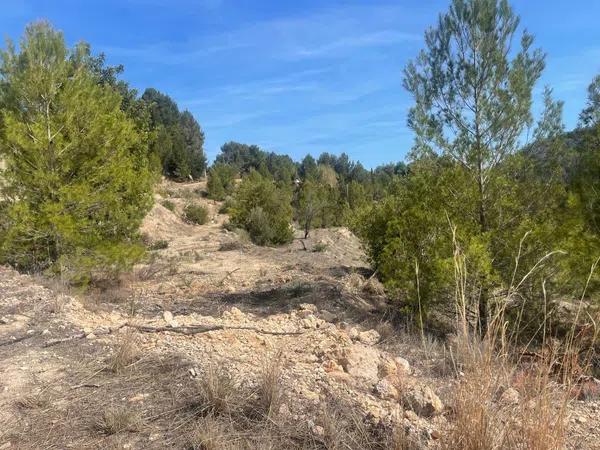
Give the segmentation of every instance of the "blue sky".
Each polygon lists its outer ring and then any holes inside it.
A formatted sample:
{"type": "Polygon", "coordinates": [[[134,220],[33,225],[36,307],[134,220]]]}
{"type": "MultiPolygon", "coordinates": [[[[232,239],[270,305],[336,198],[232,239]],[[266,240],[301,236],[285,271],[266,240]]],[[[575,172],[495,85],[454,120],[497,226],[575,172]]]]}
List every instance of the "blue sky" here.
{"type": "MultiPolygon", "coordinates": [[[[412,143],[412,136],[406,125],[406,115],[412,100],[402,87],[402,70],[408,60],[414,57],[422,46],[424,29],[436,22],[438,14],[447,9],[448,1],[434,0],[289,1],[279,0],[0,0],[0,28],[5,36],[18,40],[26,23],[44,17],[64,32],[68,42],[89,41],[96,52],[106,52],[110,64],[124,63],[126,70],[124,78],[141,91],[146,87],[154,87],[172,96],[182,108],[190,109],[206,132],[205,148],[210,159],[214,158],[223,143],[230,140],[257,144],[266,149],[288,154],[297,159],[308,153],[345,152],[368,167],[404,158],[412,143]]],[[[538,110],[543,83],[554,87],[556,97],[565,100],[565,122],[569,128],[574,126],[585,99],[586,86],[600,69],[600,1],[578,0],[513,0],[513,5],[526,28],[536,36],[536,44],[547,52],[547,68],[536,92],[538,110]]]]}

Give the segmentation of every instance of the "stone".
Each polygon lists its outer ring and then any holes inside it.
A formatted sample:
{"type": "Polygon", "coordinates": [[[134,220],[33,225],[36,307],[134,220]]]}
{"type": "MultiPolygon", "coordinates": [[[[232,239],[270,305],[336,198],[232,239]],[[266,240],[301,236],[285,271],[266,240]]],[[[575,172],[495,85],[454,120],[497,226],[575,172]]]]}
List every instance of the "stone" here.
{"type": "MultiPolygon", "coordinates": [[[[5,325],[10,323],[10,320],[4,316],[0,318],[0,324],[1,324],[5,325]]],[[[9,445],[11,444],[9,443],[8,443],[9,445]]]]}
{"type": "Polygon", "coordinates": [[[409,375],[411,372],[411,367],[409,362],[405,359],[401,357],[396,357],[394,360],[396,366],[399,371],[403,374],[409,375]]]}
{"type": "Polygon", "coordinates": [[[380,360],[380,356],[378,351],[372,347],[361,344],[355,344],[350,347],[343,350],[338,361],[347,373],[353,377],[372,384],[376,383],[379,379],[378,374],[378,368],[380,360]]]}
{"type": "Polygon", "coordinates": [[[384,378],[384,379],[379,380],[375,386],[374,391],[377,396],[382,399],[387,400],[397,400],[399,395],[397,388],[393,384],[389,379],[384,378]]]}
{"type": "Polygon", "coordinates": [[[142,402],[147,398],[149,397],[149,394],[145,393],[140,393],[133,396],[128,399],[129,402],[142,402]]]}
{"type": "Polygon", "coordinates": [[[308,303],[303,303],[299,305],[299,309],[302,310],[311,311],[309,312],[315,313],[319,310],[318,309],[316,305],[308,303]]]}
{"type": "Polygon", "coordinates": [[[245,318],[245,314],[238,308],[236,307],[232,307],[227,313],[226,311],[227,318],[240,320],[244,318],[245,318]]]}
{"type": "Polygon", "coordinates": [[[417,384],[416,385],[410,386],[404,391],[402,393],[402,401],[405,407],[409,408],[421,417],[432,417],[440,414],[443,412],[444,406],[442,402],[429,386],[417,384]]]}
{"type": "Polygon", "coordinates": [[[291,412],[287,404],[283,402],[279,408],[279,412],[278,410],[280,416],[287,418],[291,416],[291,412]]]}
{"type": "Polygon", "coordinates": [[[298,317],[303,318],[305,318],[313,315],[313,311],[306,309],[302,309],[296,313],[298,317]]]}
{"type": "Polygon", "coordinates": [[[91,340],[92,340],[96,339],[96,335],[94,333],[90,333],[86,335],[86,339],[91,340]]]}
{"type": "Polygon", "coordinates": [[[515,405],[519,403],[520,401],[520,396],[519,392],[515,389],[511,387],[507,388],[507,390],[506,388],[500,397],[500,403],[507,406],[510,405],[515,405]]]}
{"type": "Polygon", "coordinates": [[[404,412],[404,416],[408,421],[412,422],[416,422],[419,420],[417,415],[414,411],[410,410],[405,410],[404,412]]]}
{"type": "Polygon", "coordinates": [[[378,367],[379,378],[393,377],[397,376],[397,367],[395,361],[391,357],[387,356],[381,356],[380,363],[378,367]]]}
{"type": "Polygon", "coordinates": [[[174,318],[172,313],[169,311],[164,311],[163,314],[163,318],[165,322],[169,325],[171,324],[174,318]]]}
{"type": "Polygon", "coordinates": [[[315,329],[320,328],[326,323],[311,314],[305,318],[300,321],[302,326],[309,329],[315,329]]]}
{"type": "Polygon", "coordinates": [[[349,338],[353,340],[358,340],[359,338],[360,332],[356,327],[352,327],[354,328],[349,329],[348,334],[349,338]]]}
{"type": "Polygon", "coordinates": [[[319,313],[320,318],[325,321],[328,322],[334,322],[336,318],[336,315],[333,313],[329,311],[325,310],[321,310],[319,313]]]}
{"type": "Polygon", "coordinates": [[[377,344],[380,340],[380,336],[378,332],[375,330],[370,330],[359,333],[359,341],[364,344],[367,345],[373,345],[377,344]]]}
{"type": "Polygon", "coordinates": [[[324,369],[326,373],[335,372],[341,372],[344,370],[342,366],[335,361],[333,360],[328,360],[323,363],[323,369],[324,369]]]}
{"type": "Polygon", "coordinates": [[[323,427],[319,425],[315,425],[311,427],[312,433],[316,436],[320,438],[324,437],[325,433],[325,431],[323,427]]]}

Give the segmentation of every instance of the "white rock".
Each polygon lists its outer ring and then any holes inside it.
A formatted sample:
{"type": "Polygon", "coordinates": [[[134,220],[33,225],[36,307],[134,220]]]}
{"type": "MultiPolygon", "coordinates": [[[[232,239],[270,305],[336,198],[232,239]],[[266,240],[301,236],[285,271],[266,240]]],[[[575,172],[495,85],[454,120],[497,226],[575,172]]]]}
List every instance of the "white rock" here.
{"type": "Polygon", "coordinates": [[[394,361],[398,370],[402,373],[407,375],[411,373],[411,367],[409,362],[405,359],[401,357],[396,357],[395,359],[394,357],[394,361]]]}
{"type": "Polygon", "coordinates": [[[310,311],[314,313],[316,313],[318,310],[317,306],[313,304],[307,303],[303,303],[299,305],[299,309],[301,310],[305,310],[310,311]]]}
{"type": "Polygon", "coordinates": [[[375,330],[370,330],[359,333],[359,341],[366,345],[373,345],[377,344],[380,340],[380,336],[378,332],[375,330]]]}
{"type": "Polygon", "coordinates": [[[385,400],[394,400],[398,399],[399,394],[397,389],[389,380],[384,378],[384,379],[379,380],[375,386],[374,390],[377,396],[385,400]]]}
{"type": "Polygon", "coordinates": [[[500,398],[500,403],[504,405],[515,405],[519,403],[520,401],[520,396],[519,392],[515,389],[511,387],[509,387],[503,392],[500,398]]]}
{"type": "Polygon", "coordinates": [[[306,318],[313,315],[313,311],[306,309],[304,309],[297,312],[296,315],[301,318],[306,318]]]}
{"type": "Polygon", "coordinates": [[[425,385],[415,384],[402,392],[402,401],[404,405],[412,410],[421,417],[430,417],[441,414],[443,412],[444,406],[442,402],[432,389],[425,385]]]}
{"type": "Polygon", "coordinates": [[[378,382],[378,370],[380,358],[379,352],[375,348],[361,344],[354,344],[351,347],[344,349],[338,361],[347,373],[354,377],[371,384],[378,382]]]}
{"type": "Polygon", "coordinates": [[[165,322],[169,325],[170,325],[174,318],[172,313],[169,311],[164,311],[163,314],[163,318],[165,322]]]}
{"type": "Polygon", "coordinates": [[[304,328],[311,329],[315,329],[319,327],[319,320],[311,314],[301,320],[301,323],[304,328]]]}

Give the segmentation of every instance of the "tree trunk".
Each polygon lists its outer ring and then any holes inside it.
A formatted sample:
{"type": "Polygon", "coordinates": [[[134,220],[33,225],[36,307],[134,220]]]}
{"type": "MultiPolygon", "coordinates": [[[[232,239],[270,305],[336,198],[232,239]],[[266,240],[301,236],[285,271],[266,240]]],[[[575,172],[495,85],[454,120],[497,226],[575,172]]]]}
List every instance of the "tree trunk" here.
{"type": "MultiPolygon", "coordinates": [[[[486,274],[482,274],[480,278],[481,287],[478,307],[479,325],[479,332],[482,339],[488,332],[489,300],[489,292],[487,284],[487,278],[486,274]]],[[[479,218],[480,232],[483,234],[487,232],[487,226],[486,213],[484,199],[485,194],[483,178],[481,159],[479,162],[478,186],[479,192],[479,218]]]]}

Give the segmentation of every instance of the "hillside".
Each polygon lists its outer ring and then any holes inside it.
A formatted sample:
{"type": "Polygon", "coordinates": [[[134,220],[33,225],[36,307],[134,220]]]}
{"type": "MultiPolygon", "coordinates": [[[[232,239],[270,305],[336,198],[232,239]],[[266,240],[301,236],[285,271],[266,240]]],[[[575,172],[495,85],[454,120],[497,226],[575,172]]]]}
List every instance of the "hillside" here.
{"type": "MultiPolygon", "coordinates": [[[[107,286],[84,295],[66,291],[56,283],[18,273],[8,268],[0,268],[0,449],[105,448],[157,449],[162,448],[214,449],[227,448],[440,448],[453,422],[453,398],[462,381],[453,368],[452,349],[430,339],[423,341],[406,333],[391,322],[383,290],[372,275],[357,239],[344,228],[316,230],[303,244],[300,240],[279,248],[257,247],[222,227],[227,215],[218,214],[220,204],[203,198],[203,183],[183,185],[167,184],[161,191],[177,206],[174,213],[161,205],[161,196],[142,227],[152,240],[167,240],[168,248],[152,252],[152,259],[117,286],[107,286]],[[210,222],[195,227],[181,221],[177,212],[189,200],[206,203],[210,210],[210,222]]],[[[600,400],[592,396],[569,403],[569,448],[600,448],[600,400]]],[[[525,401],[526,392],[503,385],[496,393],[494,408],[521,418],[524,409],[536,410],[525,401]]]]}

